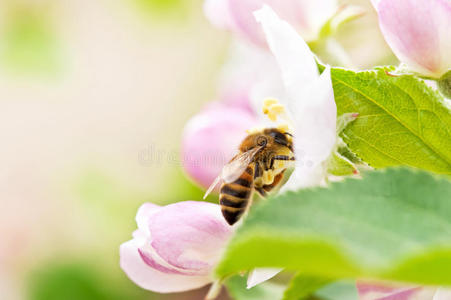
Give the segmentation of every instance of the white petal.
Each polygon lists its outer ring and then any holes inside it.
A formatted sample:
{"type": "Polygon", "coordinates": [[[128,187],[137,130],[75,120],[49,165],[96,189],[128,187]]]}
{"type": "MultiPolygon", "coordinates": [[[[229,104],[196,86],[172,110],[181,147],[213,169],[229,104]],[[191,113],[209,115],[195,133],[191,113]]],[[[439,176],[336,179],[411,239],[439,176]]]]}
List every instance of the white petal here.
{"type": "Polygon", "coordinates": [[[450,300],[451,298],[451,289],[439,288],[436,292],[432,300],[450,300]]]}
{"type": "Polygon", "coordinates": [[[134,240],[123,243],[120,247],[120,265],[129,278],[139,286],[145,289],[161,293],[168,293],[185,291],[202,287],[212,281],[209,276],[189,276],[174,274],[169,274],[161,272],[147,265],[140,256],[138,250],[138,246],[134,240]]]}
{"type": "Polygon", "coordinates": [[[282,77],[288,94],[292,99],[296,99],[303,86],[308,86],[310,82],[319,76],[317,66],[313,55],[305,41],[299,36],[295,29],[291,27],[288,23],[280,19],[274,11],[269,7],[264,4],[263,8],[254,13],[257,21],[261,24],[269,46],[277,61],[282,73],[282,77]]]}
{"type": "Polygon", "coordinates": [[[226,29],[231,29],[233,26],[233,21],[230,13],[228,0],[206,0],[203,5],[204,13],[208,20],[215,26],[219,28],[226,29]]]}
{"type": "Polygon", "coordinates": [[[380,0],[370,0],[374,8],[377,10],[378,2],[379,4],[380,0]]]}
{"type": "Polygon", "coordinates": [[[325,160],[330,154],[336,140],[336,116],[337,112],[329,67],[327,67],[318,79],[312,84],[305,89],[305,93],[302,98],[295,101],[290,101],[290,110],[294,117],[295,127],[297,137],[295,143],[296,149],[300,154],[304,153],[314,159],[314,162],[319,162],[325,160]]]}
{"type": "Polygon", "coordinates": [[[247,283],[247,288],[249,289],[261,283],[270,279],[282,271],[282,269],[270,268],[258,268],[253,270],[252,270],[248,276],[247,283]]]}
{"type": "Polygon", "coordinates": [[[306,34],[305,29],[300,31],[302,36],[305,40],[311,40],[317,38],[318,33],[321,28],[333,15],[337,10],[338,6],[336,0],[297,0],[298,6],[303,18],[304,27],[308,26],[310,30],[310,34],[306,34]]]}
{"type": "Polygon", "coordinates": [[[295,171],[284,189],[297,189],[301,187],[320,185],[324,179],[325,168],[324,163],[330,155],[336,141],[336,109],[329,67],[320,76],[312,53],[305,42],[288,23],[279,19],[277,15],[268,7],[264,6],[261,10],[255,12],[256,19],[261,23],[271,49],[280,67],[288,97],[287,106],[293,122],[295,138],[294,143],[297,161],[295,171]]]}
{"type": "Polygon", "coordinates": [[[336,142],[336,107],[330,75],[330,68],[326,68],[318,80],[317,80],[304,91],[305,95],[297,101],[290,102],[290,106],[293,117],[295,130],[294,144],[296,160],[296,166],[292,175],[282,190],[296,190],[300,188],[321,185],[324,183],[325,170],[325,162],[331,154],[336,142]]]}

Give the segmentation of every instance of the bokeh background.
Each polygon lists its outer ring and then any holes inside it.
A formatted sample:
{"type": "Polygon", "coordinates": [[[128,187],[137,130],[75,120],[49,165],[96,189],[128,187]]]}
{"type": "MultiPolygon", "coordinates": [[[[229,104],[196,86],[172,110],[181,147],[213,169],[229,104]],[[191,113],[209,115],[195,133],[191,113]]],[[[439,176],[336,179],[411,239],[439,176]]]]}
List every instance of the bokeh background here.
{"type": "MultiPolygon", "coordinates": [[[[157,295],[141,289],[128,280],[119,267],[118,245],[129,239],[136,226],[134,219],[137,208],[146,201],[162,204],[185,200],[201,200],[203,191],[186,177],[181,167],[179,150],[184,123],[216,96],[221,67],[225,62],[232,37],[210,25],[203,15],[202,0],[0,0],[0,299],[10,300],[23,299],[39,300],[74,299],[98,300],[119,299],[202,299],[206,289],[175,295],[157,295]]],[[[339,30],[338,39],[346,48],[356,68],[364,69],[376,65],[396,62],[380,35],[375,16],[368,0],[349,1],[367,8],[367,14],[339,30]]]]}

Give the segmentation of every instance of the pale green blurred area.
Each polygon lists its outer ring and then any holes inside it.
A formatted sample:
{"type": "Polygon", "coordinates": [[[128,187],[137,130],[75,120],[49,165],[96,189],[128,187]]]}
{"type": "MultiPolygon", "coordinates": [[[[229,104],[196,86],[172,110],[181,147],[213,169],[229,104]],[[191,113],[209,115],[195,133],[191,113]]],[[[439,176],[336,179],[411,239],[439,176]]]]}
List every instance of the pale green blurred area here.
{"type": "MultiPolygon", "coordinates": [[[[204,192],[186,178],[181,168],[179,157],[182,130],[185,122],[207,102],[214,99],[220,67],[226,58],[230,36],[225,32],[213,28],[202,15],[202,0],[2,0],[0,4],[0,173],[0,237],[0,298],[41,300],[72,299],[202,299],[206,289],[183,294],[160,296],[142,290],[129,281],[119,267],[118,246],[129,239],[136,226],[134,219],[137,208],[146,201],[164,204],[186,200],[200,200],[204,192]],[[156,151],[161,154],[159,160],[152,154],[156,151]]],[[[349,23],[341,34],[358,66],[365,67],[392,59],[378,32],[374,18],[371,14],[354,25],[349,23]],[[349,38],[345,31],[354,32],[364,24],[372,33],[370,46],[361,44],[355,50],[356,39],[349,38]]],[[[359,32],[361,40],[369,36],[359,32]]]]}
{"type": "Polygon", "coordinates": [[[0,196],[1,202],[0,299],[199,299],[206,290],[173,296],[154,296],[131,283],[119,268],[119,245],[129,239],[136,226],[134,219],[138,206],[147,201],[162,204],[185,200],[200,200],[203,192],[186,178],[180,167],[179,148],[181,135],[185,121],[215,96],[215,78],[227,50],[228,34],[213,29],[202,15],[201,1],[172,0],[94,1],[88,0],[46,1],[0,1],[0,196]],[[161,159],[152,156],[150,151],[162,152],[161,159]]]}

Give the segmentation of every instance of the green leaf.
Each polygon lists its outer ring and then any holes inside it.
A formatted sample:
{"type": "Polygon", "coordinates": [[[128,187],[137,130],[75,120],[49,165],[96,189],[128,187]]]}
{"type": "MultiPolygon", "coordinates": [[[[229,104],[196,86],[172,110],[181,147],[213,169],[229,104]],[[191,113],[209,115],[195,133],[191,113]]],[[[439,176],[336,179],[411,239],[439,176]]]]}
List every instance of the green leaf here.
{"type": "Polygon", "coordinates": [[[283,300],[308,300],[311,295],[317,290],[330,282],[330,280],[319,277],[314,277],[306,275],[303,273],[299,273],[294,276],[290,282],[288,287],[285,291],[283,300]]]}
{"type": "MultiPolygon", "coordinates": [[[[332,175],[337,176],[344,176],[348,175],[357,174],[358,172],[357,168],[351,160],[340,153],[344,149],[348,149],[347,145],[343,141],[340,136],[336,144],[336,149],[334,150],[327,163],[327,172],[332,175]]],[[[357,113],[346,113],[337,118],[337,134],[339,135],[349,124],[355,120],[358,115],[357,113]]]]}
{"type": "Polygon", "coordinates": [[[238,300],[275,300],[282,299],[284,287],[280,285],[268,282],[266,282],[250,289],[246,289],[246,278],[239,276],[234,276],[227,280],[226,285],[229,293],[233,299],[238,300]]]}
{"type": "Polygon", "coordinates": [[[421,80],[411,75],[395,76],[386,75],[385,70],[379,69],[374,71],[356,72],[335,68],[331,72],[338,114],[358,112],[360,116],[345,128],[342,134],[343,139],[352,151],[359,157],[372,166],[378,168],[392,166],[406,165],[443,174],[451,174],[451,111],[444,106],[444,101],[439,93],[432,90],[421,80]]]}
{"type": "Polygon", "coordinates": [[[343,182],[330,184],[329,188],[318,188],[286,193],[270,199],[252,210],[229,244],[224,256],[216,271],[218,277],[224,277],[243,270],[247,270],[257,267],[279,267],[302,272],[309,275],[334,279],[345,278],[367,278],[407,281],[426,284],[451,285],[451,182],[423,171],[413,171],[406,169],[388,169],[384,171],[376,171],[365,173],[363,179],[348,179],[343,182]]]}
{"type": "Polygon", "coordinates": [[[339,147],[337,150],[338,153],[342,156],[346,158],[354,164],[363,164],[363,161],[354,153],[346,146],[344,147],[339,147]]]}
{"type": "Polygon", "coordinates": [[[328,162],[328,173],[329,173],[336,176],[342,176],[354,174],[358,173],[357,169],[351,161],[347,158],[343,156],[339,153],[338,152],[334,152],[331,156],[328,162]]]}

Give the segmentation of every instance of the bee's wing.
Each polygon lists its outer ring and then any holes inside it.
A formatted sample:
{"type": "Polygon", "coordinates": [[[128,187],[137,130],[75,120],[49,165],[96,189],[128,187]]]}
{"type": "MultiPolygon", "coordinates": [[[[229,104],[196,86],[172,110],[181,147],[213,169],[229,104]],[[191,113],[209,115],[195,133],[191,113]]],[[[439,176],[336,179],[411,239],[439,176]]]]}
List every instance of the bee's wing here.
{"type": "Polygon", "coordinates": [[[233,182],[240,177],[249,165],[255,155],[262,147],[256,147],[252,149],[238,155],[230,162],[226,165],[224,167],[221,174],[222,179],[227,183],[233,182]]]}
{"type": "Polygon", "coordinates": [[[206,198],[221,180],[222,180],[221,175],[220,175],[218,176],[217,176],[204,195],[203,199],[207,199],[206,198]]]}
{"type": "Polygon", "coordinates": [[[204,200],[208,196],[215,187],[222,180],[227,183],[233,182],[241,176],[248,166],[252,160],[255,155],[262,147],[256,147],[252,149],[240,154],[236,156],[227,164],[223,168],[221,173],[214,181],[210,186],[204,196],[204,200]]]}

